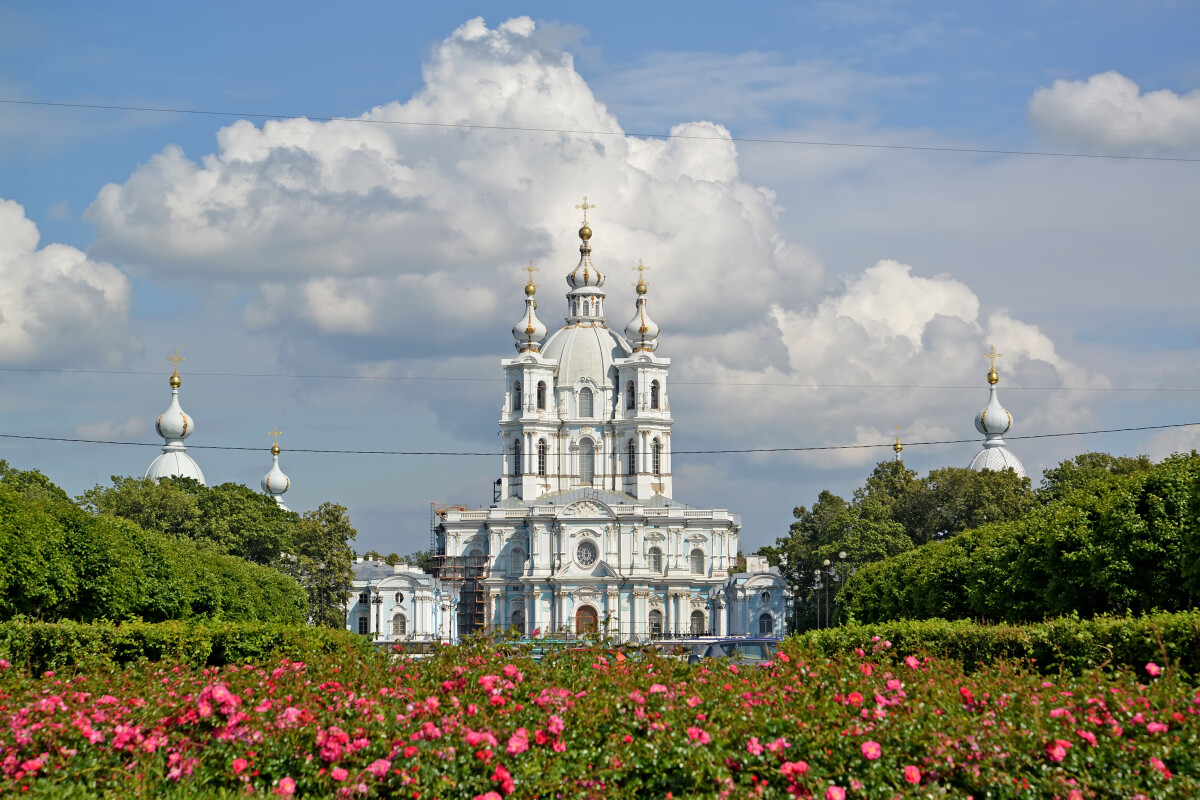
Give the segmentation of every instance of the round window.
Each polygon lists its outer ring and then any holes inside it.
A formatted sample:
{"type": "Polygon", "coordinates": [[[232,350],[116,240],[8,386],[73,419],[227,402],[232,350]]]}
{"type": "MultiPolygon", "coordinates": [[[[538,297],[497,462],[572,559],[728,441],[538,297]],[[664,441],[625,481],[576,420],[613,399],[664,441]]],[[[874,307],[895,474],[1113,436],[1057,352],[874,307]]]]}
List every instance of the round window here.
{"type": "Polygon", "coordinates": [[[589,541],[585,541],[578,546],[577,551],[577,562],[582,566],[591,566],[597,561],[598,551],[596,545],[589,541]]]}
{"type": "Polygon", "coordinates": [[[761,599],[763,603],[769,603],[771,599],[771,595],[769,591],[763,591],[761,594],[761,599]]]}
{"type": "Polygon", "coordinates": [[[395,603],[398,604],[402,603],[404,600],[404,596],[402,592],[397,592],[395,595],[395,603]]]}

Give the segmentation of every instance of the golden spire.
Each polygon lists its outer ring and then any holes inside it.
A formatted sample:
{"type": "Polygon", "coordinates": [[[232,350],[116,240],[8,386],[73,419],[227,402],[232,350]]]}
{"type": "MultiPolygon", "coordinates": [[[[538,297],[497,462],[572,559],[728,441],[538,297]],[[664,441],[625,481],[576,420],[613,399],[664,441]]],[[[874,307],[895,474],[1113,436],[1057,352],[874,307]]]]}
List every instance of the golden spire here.
{"type": "Polygon", "coordinates": [[[639,259],[638,266],[631,268],[639,272],[639,279],[635,287],[636,291],[638,295],[646,295],[648,288],[644,280],[644,272],[650,269],[649,265],[644,265],[642,259],[639,259]]]}
{"type": "Polygon", "coordinates": [[[178,363],[187,360],[178,354],[178,350],[175,349],[172,356],[168,356],[166,360],[173,362],[174,366],[173,373],[169,381],[170,385],[174,390],[181,386],[181,379],[178,373],[178,363]]]}
{"type": "Polygon", "coordinates": [[[994,385],[998,382],[998,374],[995,369],[995,359],[1001,357],[1000,353],[996,352],[994,345],[990,345],[989,351],[982,356],[990,360],[990,367],[987,378],[989,384],[994,385]]]}
{"type": "Polygon", "coordinates": [[[587,196],[585,194],[582,204],[575,205],[575,209],[582,209],[583,213],[583,222],[582,226],[579,230],[579,237],[586,242],[591,238],[592,232],[588,225],[587,214],[587,210],[596,208],[596,204],[589,204],[587,196]]]}
{"type": "Polygon", "coordinates": [[[283,432],[279,431],[276,424],[268,435],[272,435],[274,438],[274,442],[271,448],[272,455],[277,456],[281,451],[281,450],[278,444],[278,437],[283,432]]]}
{"type": "Polygon", "coordinates": [[[892,449],[893,449],[896,455],[896,459],[900,460],[901,455],[900,455],[903,448],[899,435],[900,425],[895,426],[897,433],[896,439],[892,449]]]}

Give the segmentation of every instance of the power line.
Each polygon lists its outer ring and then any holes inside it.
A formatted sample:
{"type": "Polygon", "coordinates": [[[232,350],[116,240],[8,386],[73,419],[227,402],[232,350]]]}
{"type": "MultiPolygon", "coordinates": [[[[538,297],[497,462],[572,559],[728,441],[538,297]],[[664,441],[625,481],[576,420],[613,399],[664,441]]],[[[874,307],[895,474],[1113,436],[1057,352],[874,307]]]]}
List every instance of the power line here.
{"type": "MultiPolygon", "coordinates": [[[[829,451],[886,448],[893,448],[894,442],[885,442],[877,444],[831,445],[823,446],[692,450],[673,450],[674,455],[703,455],[829,451]]],[[[289,448],[288,453],[406,456],[493,457],[501,453],[497,452],[446,451],[357,450],[341,449],[289,448]]],[[[1200,425],[1200,422],[1170,424],[1081,431],[1035,434],[1005,437],[1011,440],[1054,438],[1180,428],[1200,425]]],[[[0,438],[71,443],[150,447],[163,447],[161,443],[136,442],[11,434],[0,434],[0,438]]],[[[979,439],[959,439],[904,442],[904,447],[978,443],[979,439]]],[[[215,445],[189,445],[191,449],[266,452],[268,448],[258,447],[215,445]]]]}
{"type": "MultiPolygon", "coordinates": [[[[241,378],[347,380],[408,382],[473,382],[495,384],[503,383],[505,378],[418,376],[383,376],[365,375],[214,372],[188,371],[188,376],[241,378]]],[[[756,381],[699,381],[673,380],[671,384],[682,386],[735,386],[804,389],[823,389],[836,388],[863,389],[980,390],[982,385],[879,384],[835,383],[799,383],[756,381]]],[[[1004,391],[1128,392],[1165,393],[1198,393],[1200,388],[1132,387],[1006,386],[1004,391]]],[[[27,373],[117,375],[163,375],[162,370],[109,370],[42,368],[0,368],[0,372],[27,373]]]]}
{"type": "Polygon", "coordinates": [[[715,136],[653,132],[619,131],[541,127],[405,121],[287,114],[254,113],[160,107],[73,103],[6,99],[0,98],[1,104],[78,109],[129,111],[136,112],[266,119],[282,119],[303,118],[310,121],[363,123],[439,129],[481,130],[610,136],[629,136],[645,138],[725,141],[798,146],[915,151],[1111,160],[1175,162],[1198,163],[1200,158],[1077,153],[1067,152],[910,145],[819,140],[779,139],[757,137],[715,136]]]}

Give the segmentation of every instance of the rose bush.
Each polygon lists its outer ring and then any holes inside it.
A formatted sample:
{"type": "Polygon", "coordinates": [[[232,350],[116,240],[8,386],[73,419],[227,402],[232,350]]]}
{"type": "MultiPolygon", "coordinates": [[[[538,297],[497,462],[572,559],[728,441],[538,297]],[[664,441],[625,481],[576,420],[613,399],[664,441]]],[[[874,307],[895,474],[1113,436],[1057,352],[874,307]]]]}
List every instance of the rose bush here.
{"type": "Polygon", "coordinates": [[[1200,693],[1174,668],[1084,672],[1049,677],[1003,661],[965,673],[957,661],[907,653],[900,658],[882,642],[829,658],[792,640],[775,661],[760,667],[718,661],[697,665],[651,656],[618,661],[600,649],[535,663],[515,648],[480,643],[441,648],[435,657],[421,661],[346,650],[306,663],[290,659],[208,668],[168,662],[34,674],[0,663],[0,791],[7,795],[70,797],[277,796],[435,798],[747,797],[784,798],[1050,797],[1200,797],[1200,693]]]}

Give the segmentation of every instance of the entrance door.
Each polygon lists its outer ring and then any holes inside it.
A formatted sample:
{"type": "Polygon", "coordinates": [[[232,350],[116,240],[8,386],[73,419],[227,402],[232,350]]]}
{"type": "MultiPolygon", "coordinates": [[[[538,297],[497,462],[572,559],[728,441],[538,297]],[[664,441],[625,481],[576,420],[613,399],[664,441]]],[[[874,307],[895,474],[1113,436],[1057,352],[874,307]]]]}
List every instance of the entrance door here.
{"type": "Polygon", "coordinates": [[[595,608],[586,605],[579,608],[576,615],[576,632],[580,634],[591,633],[593,634],[598,633],[598,613],[595,608]]]}

